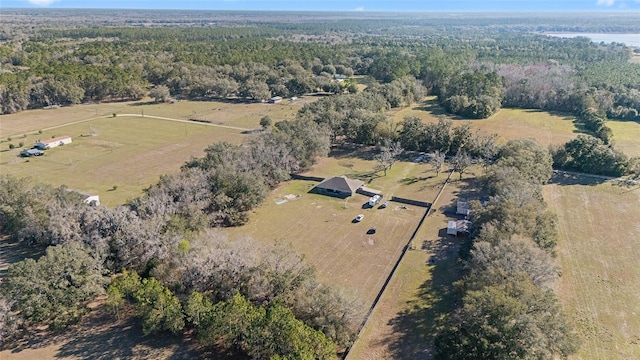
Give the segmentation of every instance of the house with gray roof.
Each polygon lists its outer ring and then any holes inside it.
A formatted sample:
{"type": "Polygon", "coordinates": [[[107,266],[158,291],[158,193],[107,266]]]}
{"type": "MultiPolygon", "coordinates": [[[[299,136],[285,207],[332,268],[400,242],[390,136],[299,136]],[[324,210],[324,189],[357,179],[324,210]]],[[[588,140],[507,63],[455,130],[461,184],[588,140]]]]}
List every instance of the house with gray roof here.
{"type": "Polygon", "coordinates": [[[313,192],[322,194],[341,198],[345,198],[351,196],[356,193],[356,191],[364,185],[364,181],[354,179],[350,179],[345,176],[339,176],[335,177],[327,178],[321,182],[312,189],[313,192]]]}

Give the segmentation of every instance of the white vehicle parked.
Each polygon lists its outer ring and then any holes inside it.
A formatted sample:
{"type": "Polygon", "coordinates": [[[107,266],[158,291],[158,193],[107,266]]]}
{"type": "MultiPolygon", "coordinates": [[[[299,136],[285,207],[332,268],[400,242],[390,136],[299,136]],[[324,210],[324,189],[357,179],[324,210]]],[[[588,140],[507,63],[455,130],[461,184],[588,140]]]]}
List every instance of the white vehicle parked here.
{"type": "Polygon", "coordinates": [[[369,206],[372,207],[379,203],[381,199],[382,199],[380,195],[375,195],[369,199],[369,206]]]}

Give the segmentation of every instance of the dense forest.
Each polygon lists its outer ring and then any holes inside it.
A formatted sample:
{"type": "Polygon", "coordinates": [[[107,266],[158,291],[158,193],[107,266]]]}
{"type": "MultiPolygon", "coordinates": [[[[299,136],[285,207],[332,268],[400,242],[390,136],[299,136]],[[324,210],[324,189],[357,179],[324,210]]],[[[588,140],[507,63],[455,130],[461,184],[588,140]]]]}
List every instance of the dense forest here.
{"type": "Polygon", "coordinates": [[[149,95],[157,101],[223,99],[250,102],[322,92],[328,96],[304,106],[293,121],[261,121],[263,129],[242,146],[222,142],[208,146],[204,156],[187,161],[177,174],[164,176],[141,196],[113,209],[88,206],[77,193],[6,176],[0,177],[0,231],[22,243],[46,248],[46,255],[11,265],[0,289],[0,341],[17,337],[29,326],[46,325],[59,330],[82,319],[88,301],[103,293],[115,315],[127,307],[141,318],[144,334],[192,332],[203,345],[258,359],[330,359],[353,344],[362,306],[343,291],[318,281],[312,268],[286,244],[264,246],[250,238],[234,241],[209,230],[216,227],[240,226],[248,221],[248,212],[260,205],[270,191],[293,174],[308,170],[317,158],[328,155],[330,147],[344,143],[382,147],[377,159],[385,172],[402,150],[433,153],[432,162],[439,173],[446,158],[461,178],[471,163],[481,163],[487,173],[479,180],[490,199],[486,204],[474,203],[473,233],[461,254],[466,273],[456,287],[460,297],[455,312],[441,324],[435,347],[436,358],[539,358],[566,357],[578,348],[551,288],[560,271],[552,262],[556,240],[555,219],[542,198],[540,187],[550,179],[553,168],[615,176],[640,173],[639,163],[614,149],[609,119],[640,121],[640,65],[629,62],[633,51],[622,44],[594,44],[586,38],[563,39],[540,34],[545,31],[639,31],[637,22],[623,15],[607,22],[586,17],[569,20],[553,16],[509,19],[503,16],[440,18],[333,18],[328,14],[285,14],[257,15],[241,23],[234,12],[209,17],[181,12],[175,16],[129,13],[119,17],[117,10],[91,13],[103,22],[83,19],[83,11],[70,12],[67,22],[56,21],[57,10],[35,21],[28,10],[11,12],[7,25],[2,26],[0,49],[0,113],[8,114],[30,109],[94,102],[137,100],[149,95]],[[434,95],[448,113],[470,119],[488,118],[502,107],[530,108],[574,114],[587,133],[549,150],[527,139],[499,145],[495,137],[443,118],[429,125],[412,116],[392,124],[383,111],[420,102],[427,95],[434,95]],[[357,78],[372,79],[365,91],[358,91],[357,78]]]}

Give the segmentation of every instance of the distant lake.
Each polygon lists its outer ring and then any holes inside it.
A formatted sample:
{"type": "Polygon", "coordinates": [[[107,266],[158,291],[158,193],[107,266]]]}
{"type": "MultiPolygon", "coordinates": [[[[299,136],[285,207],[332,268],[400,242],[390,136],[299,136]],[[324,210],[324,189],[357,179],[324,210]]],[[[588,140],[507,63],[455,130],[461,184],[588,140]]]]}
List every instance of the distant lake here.
{"type": "Polygon", "coordinates": [[[590,38],[593,42],[598,43],[602,42],[609,43],[614,42],[619,43],[623,43],[628,46],[633,47],[640,47],[640,34],[629,34],[607,33],[546,33],[546,35],[557,37],[567,38],[571,38],[581,36],[590,38]]]}

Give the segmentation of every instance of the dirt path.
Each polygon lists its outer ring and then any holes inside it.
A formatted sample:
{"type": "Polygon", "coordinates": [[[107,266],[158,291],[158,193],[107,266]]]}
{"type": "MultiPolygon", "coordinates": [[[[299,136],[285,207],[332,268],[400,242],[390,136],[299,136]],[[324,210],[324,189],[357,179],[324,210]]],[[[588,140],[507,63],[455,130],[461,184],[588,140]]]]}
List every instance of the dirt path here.
{"type": "MultiPolygon", "coordinates": [[[[194,121],[164,117],[150,115],[132,114],[116,114],[116,117],[139,117],[170,121],[193,124],[238,130],[245,131],[249,131],[254,129],[233,126],[194,121]]],[[[48,131],[57,129],[82,123],[89,122],[95,120],[107,118],[112,118],[114,115],[108,115],[104,116],[94,117],[91,118],[75,121],[63,124],[45,128],[39,129],[42,131],[48,131]]],[[[28,133],[19,134],[11,136],[18,138],[22,136],[29,135],[32,131],[28,133]]]]}
{"type": "Polygon", "coordinates": [[[224,128],[239,130],[245,131],[254,130],[251,129],[240,127],[226,125],[216,124],[205,122],[196,121],[179,119],[164,117],[150,115],[132,114],[117,114],[116,117],[137,117],[152,118],[161,120],[165,120],[178,122],[185,123],[202,125],[209,126],[224,128]]]}

